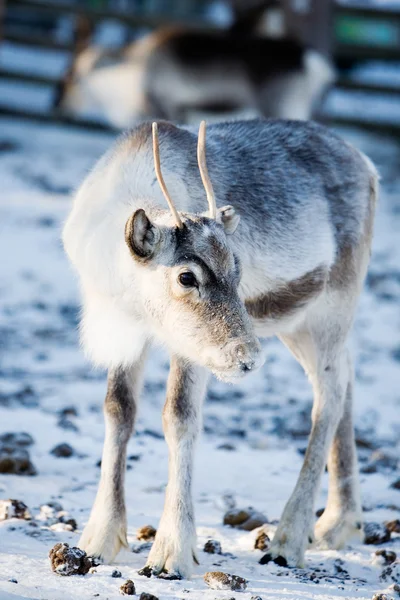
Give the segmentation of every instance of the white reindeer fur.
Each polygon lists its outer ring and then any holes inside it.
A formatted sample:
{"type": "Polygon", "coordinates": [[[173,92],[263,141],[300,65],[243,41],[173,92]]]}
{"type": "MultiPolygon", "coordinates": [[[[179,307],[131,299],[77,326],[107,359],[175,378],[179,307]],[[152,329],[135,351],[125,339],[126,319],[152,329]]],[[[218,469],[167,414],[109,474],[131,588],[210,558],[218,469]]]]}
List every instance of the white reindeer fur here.
{"type": "MultiPolygon", "coordinates": [[[[203,218],[198,241],[206,249],[211,242],[226,246],[241,259],[242,273],[238,294],[242,301],[283,290],[317,268],[332,276],[333,269],[343,269],[343,283],[331,281],[299,309],[279,317],[254,317],[252,322],[257,336],[277,335],[305,369],[314,390],[313,424],[304,465],[295,489],[285,509],[271,547],[271,558],[282,557],[291,565],[302,565],[306,548],[312,541],[324,547],[339,547],[354,533],[361,534],[361,509],[351,414],[352,396],[352,370],[346,344],[358,296],[368,264],[374,203],[377,195],[377,173],[371,161],[317,125],[288,122],[261,121],[210,126],[207,142],[208,166],[219,206],[225,203],[232,180],[239,187],[241,174],[246,174],[247,187],[241,200],[247,206],[237,231],[228,239],[221,229],[203,218]],[[328,505],[313,534],[315,498],[328,455],[331,480],[328,505]],[[315,143],[314,171],[310,174],[297,165],[306,142],[311,156],[315,143]],[[327,189],[340,189],[343,195],[336,200],[348,203],[343,213],[337,211],[334,191],[327,200],[321,193],[320,180],[327,181],[327,189]],[[345,263],[338,262],[346,242],[352,247],[353,282],[348,279],[345,263]],[[281,134],[286,149],[269,159],[275,166],[264,163],[260,143],[267,154],[270,145],[279,147],[281,134]],[[279,189],[283,178],[291,191],[274,205],[271,196],[274,189],[279,189]],[[273,183],[263,192],[252,192],[260,183],[260,172],[273,183]],[[253,148],[252,162],[240,164],[243,149],[253,148]],[[289,219],[279,213],[285,202],[294,208],[289,219]],[[271,203],[268,218],[258,216],[263,203],[271,203]],[[299,140],[288,158],[287,139],[299,140]],[[237,135],[237,146],[229,146],[229,135],[237,135]],[[334,156],[345,157],[338,168],[334,156]],[[319,162],[323,152],[325,164],[319,162]],[[265,137],[257,138],[265,129],[265,137]]],[[[198,343],[195,354],[190,345],[191,315],[174,308],[169,285],[156,270],[134,259],[124,237],[125,224],[135,210],[143,208],[160,230],[171,231],[174,223],[155,178],[151,142],[143,142],[143,129],[138,128],[123,138],[98,163],[77,194],[63,233],[65,249],[80,275],[84,306],[81,333],[84,349],[95,364],[109,368],[111,385],[106,402],[107,432],[102,480],[92,514],[81,541],[84,548],[110,562],[125,542],[125,515],[114,497],[123,505],[123,452],[135,418],[118,420],[107,405],[136,406],[138,391],[131,392],[139,375],[125,375],[138,366],[148,341],[164,342],[171,354],[171,369],[163,420],[170,456],[170,473],[165,506],[158,533],[146,567],[156,575],[164,569],[177,576],[190,577],[195,551],[195,530],[191,490],[193,450],[201,419],[201,405],[207,385],[205,347],[198,343]],[[151,301],[153,309],[169,317],[162,327],[142,307],[151,301]],[[122,482],[118,491],[110,488],[118,472],[122,482]],[[108,515],[110,526],[103,528],[108,515]]],[[[195,151],[195,138],[168,124],[160,125],[160,132],[166,128],[161,144],[161,165],[169,192],[189,225],[193,221],[185,213],[199,213],[206,209],[205,195],[189,155],[195,151]],[[168,146],[173,136],[179,136],[179,146],[168,146]]],[[[257,344],[243,313],[242,351],[253,358],[254,369],[259,364],[257,344]]],[[[229,342],[223,348],[211,347],[206,359],[221,368],[230,360],[236,347],[229,342]]],[[[201,282],[202,269],[194,263],[190,266],[201,282]]],[[[179,264],[168,269],[175,279],[179,264]]],[[[232,315],[220,315],[222,325],[232,315]]],[[[166,247],[166,263],[171,258],[166,247]]]]}

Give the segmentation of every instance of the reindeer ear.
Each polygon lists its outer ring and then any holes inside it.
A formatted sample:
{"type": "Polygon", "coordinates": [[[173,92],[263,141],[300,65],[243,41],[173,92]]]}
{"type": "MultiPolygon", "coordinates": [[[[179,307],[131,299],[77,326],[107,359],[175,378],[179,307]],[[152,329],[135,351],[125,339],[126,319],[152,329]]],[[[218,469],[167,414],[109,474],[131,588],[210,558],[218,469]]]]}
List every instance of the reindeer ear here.
{"type": "Polygon", "coordinates": [[[236,214],[234,207],[230,205],[225,205],[227,206],[222,207],[217,210],[216,220],[224,226],[225,233],[229,235],[234,233],[238,225],[240,220],[240,216],[236,214]]]}
{"type": "Polygon", "coordinates": [[[127,221],[125,229],[125,240],[133,256],[140,259],[149,259],[153,257],[156,251],[157,245],[160,239],[160,232],[158,227],[152,224],[143,209],[137,209],[127,221]]]}

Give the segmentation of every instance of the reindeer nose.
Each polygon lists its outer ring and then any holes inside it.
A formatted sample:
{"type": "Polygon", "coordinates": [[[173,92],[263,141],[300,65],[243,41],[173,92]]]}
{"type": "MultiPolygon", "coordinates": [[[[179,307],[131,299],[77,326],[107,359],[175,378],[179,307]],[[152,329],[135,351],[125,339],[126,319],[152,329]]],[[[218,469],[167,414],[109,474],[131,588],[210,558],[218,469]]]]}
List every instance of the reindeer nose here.
{"type": "Polygon", "coordinates": [[[239,361],[240,370],[245,373],[251,371],[254,365],[254,361],[250,361],[246,362],[239,361]]]}
{"type": "Polygon", "coordinates": [[[246,344],[239,344],[235,349],[235,353],[237,357],[238,361],[238,365],[241,372],[247,373],[259,367],[261,363],[260,362],[261,347],[257,339],[254,342],[246,344]]]}

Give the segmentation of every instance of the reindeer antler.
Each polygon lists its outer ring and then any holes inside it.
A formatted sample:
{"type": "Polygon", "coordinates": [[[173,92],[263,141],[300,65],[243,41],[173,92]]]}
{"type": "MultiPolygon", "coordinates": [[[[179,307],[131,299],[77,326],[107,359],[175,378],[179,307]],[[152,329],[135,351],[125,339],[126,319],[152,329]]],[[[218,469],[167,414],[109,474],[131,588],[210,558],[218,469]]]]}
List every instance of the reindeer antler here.
{"type": "Polygon", "coordinates": [[[210,218],[216,219],[217,208],[212,184],[208,173],[206,161],[206,149],[205,145],[206,135],[206,122],[202,121],[200,124],[198,138],[197,155],[199,168],[203,184],[206,192],[209,208],[210,218]]]}
{"type": "Polygon", "coordinates": [[[165,182],[162,175],[160,163],[159,141],[158,134],[158,126],[156,122],[153,122],[152,126],[153,142],[153,152],[154,162],[157,179],[161,188],[165,198],[174,217],[178,228],[183,228],[183,224],[178,212],[167,189],[165,182]]]}

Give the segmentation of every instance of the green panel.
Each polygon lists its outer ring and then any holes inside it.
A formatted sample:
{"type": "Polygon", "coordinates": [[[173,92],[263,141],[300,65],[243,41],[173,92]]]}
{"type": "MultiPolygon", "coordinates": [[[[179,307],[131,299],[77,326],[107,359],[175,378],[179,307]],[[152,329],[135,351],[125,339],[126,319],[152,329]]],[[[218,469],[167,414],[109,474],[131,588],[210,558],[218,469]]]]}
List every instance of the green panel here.
{"type": "Polygon", "coordinates": [[[335,19],[335,36],[338,43],[347,44],[377,46],[387,48],[399,46],[400,40],[400,22],[395,19],[393,23],[388,20],[380,20],[354,16],[338,15],[335,19]]]}

